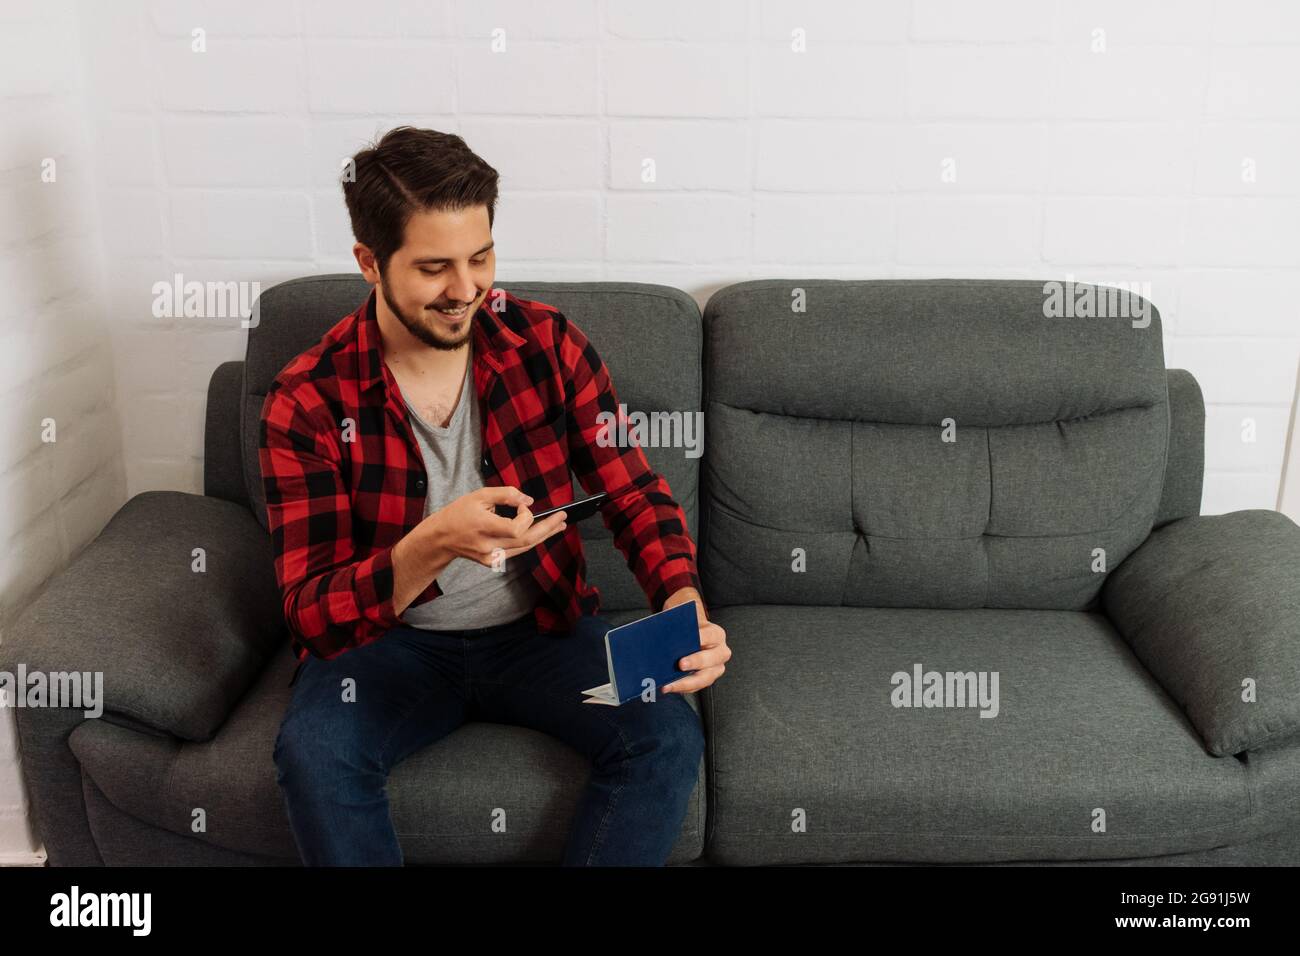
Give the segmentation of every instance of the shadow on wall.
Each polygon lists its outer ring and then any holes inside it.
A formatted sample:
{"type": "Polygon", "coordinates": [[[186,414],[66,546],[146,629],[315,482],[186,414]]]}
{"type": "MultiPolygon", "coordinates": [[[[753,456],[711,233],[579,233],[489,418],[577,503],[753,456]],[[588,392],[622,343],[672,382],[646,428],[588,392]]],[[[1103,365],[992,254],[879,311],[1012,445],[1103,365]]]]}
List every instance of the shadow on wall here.
{"type": "Polygon", "coordinates": [[[1292,405],[1284,456],[1277,509],[1300,524],[1300,423],[1300,360],[1297,364],[1296,393],[1292,405]]]}
{"type": "Polygon", "coordinates": [[[21,151],[26,160],[11,173],[22,183],[16,187],[16,237],[0,250],[18,283],[7,291],[13,307],[4,323],[4,392],[0,394],[6,441],[0,444],[0,511],[3,515],[3,555],[0,559],[0,624],[9,622],[50,577],[90,543],[125,500],[126,488],[120,422],[115,401],[113,356],[106,325],[91,173],[80,157],[89,156],[79,123],[56,113],[59,123],[46,129],[47,137],[29,139],[21,151]]]}
{"type": "MultiPolygon", "coordinates": [[[[50,73],[46,85],[32,84],[8,100],[3,168],[9,200],[0,232],[0,255],[7,275],[6,306],[0,325],[0,646],[18,611],[32,600],[100,531],[125,500],[126,484],[120,421],[115,400],[113,355],[106,325],[102,260],[104,244],[98,225],[92,156],[75,76],[50,73]]],[[[40,865],[46,857],[28,823],[28,799],[19,768],[14,710],[0,707],[0,865],[40,865]]],[[[68,59],[64,68],[75,73],[77,61],[68,59]]]]}

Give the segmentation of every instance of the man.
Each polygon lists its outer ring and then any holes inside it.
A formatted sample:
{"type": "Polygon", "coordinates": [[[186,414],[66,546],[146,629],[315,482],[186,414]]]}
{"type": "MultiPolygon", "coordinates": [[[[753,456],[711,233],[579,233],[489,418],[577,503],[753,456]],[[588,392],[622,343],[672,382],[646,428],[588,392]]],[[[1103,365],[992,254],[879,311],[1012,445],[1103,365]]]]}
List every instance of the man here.
{"type": "Polygon", "coordinates": [[[492,234],[498,174],[454,135],[400,126],[354,157],[343,183],[360,270],[374,288],[362,305],[279,373],[262,407],[259,451],[279,585],[299,667],[274,753],[288,817],[301,856],[307,865],[399,865],[404,862],[385,789],[393,765],[472,719],[528,726],[566,741],[593,763],[564,851],[565,865],[662,865],[676,842],[704,747],[699,718],[683,695],[713,684],[731,655],[722,628],[707,620],[685,514],[639,448],[597,439],[621,433],[597,415],[621,412],[607,369],[581,330],[558,310],[493,289],[495,258],[492,234]],[[562,512],[533,524],[532,512],[572,501],[570,468],[588,494],[608,492],[601,514],[655,611],[695,601],[702,648],[677,663],[692,674],[620,707],[583,704],[581,690],[607,681],[598,591],[586,582],[581,537],[562,512]],[[513,519],[495,512],[497,505],[518,509],[513,519]]]}

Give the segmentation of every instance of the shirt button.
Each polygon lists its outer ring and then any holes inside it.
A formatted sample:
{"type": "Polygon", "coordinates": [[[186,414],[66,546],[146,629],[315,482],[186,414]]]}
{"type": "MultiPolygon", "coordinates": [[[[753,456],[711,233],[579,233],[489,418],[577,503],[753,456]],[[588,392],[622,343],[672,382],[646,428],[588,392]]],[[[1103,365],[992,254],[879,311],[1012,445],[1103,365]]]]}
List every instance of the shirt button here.
{"type": "Polygon", "coordinates": [[[417,490],[422,491],[426,488],[426,479],[421,478],[416,481],[415,485],[417,490]]]}

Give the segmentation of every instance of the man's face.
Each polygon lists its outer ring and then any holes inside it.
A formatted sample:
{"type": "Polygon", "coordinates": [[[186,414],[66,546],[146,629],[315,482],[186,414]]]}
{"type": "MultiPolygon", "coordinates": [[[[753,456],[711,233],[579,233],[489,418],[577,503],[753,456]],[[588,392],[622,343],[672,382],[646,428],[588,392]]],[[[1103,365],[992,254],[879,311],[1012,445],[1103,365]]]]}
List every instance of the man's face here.
{"type": "Polygon", "coordinates": [[[493,285],[495,273],[495,252],[485,204],[454,211],[420,211],[412,214],[405,227],[402,246],[390,258],[381,273],[368,249],[359,243],[353,248],[366,279],[376,284],[390,310],[412,335],[431,347],[452,351],[464,345],[471,333],[473,317],[493,285]],[[442,310],[456,310],[460,314],[448,314],[442,310]]]}

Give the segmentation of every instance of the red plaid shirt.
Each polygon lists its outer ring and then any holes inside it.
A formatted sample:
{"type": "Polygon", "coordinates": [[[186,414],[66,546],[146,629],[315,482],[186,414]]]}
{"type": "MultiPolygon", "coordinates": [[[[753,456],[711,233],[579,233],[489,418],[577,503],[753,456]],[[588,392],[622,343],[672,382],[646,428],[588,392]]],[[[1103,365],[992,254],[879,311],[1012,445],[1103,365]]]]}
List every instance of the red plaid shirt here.
{"type": "MultiPolygon", "coordinates": [[[[268,392],[261,414],[259,452],[278,582],[295,655],[302,662],[309,654],[328,659],[373,641],[403,622],[394,611],[392,547],[422,520],[427,490],[426,472],[398,385],[383,360],[373,289],[365,302],[279,373],[268,392]]],[[[665,479],[652,471],[640,446],[598,445],[599,412],[611,412],[626,422],[606,366],[581,330],[556,309],[493,288],[473,318],[473,380],[481,410],[484,485],[513,485],[534,498],[533,512],[572,501],[570,468],[588,494],[609,493],[600,515],[656,611],[674,591],[688,586],[700,589],[695,550],[683,512],[665,479]]],[[[545,598],[534,610],[539,631],[567,631],[580,615],[600,613],[600,591],[585,581],[585,561],[579,527],[573,525],[511,560],[528,562],[545,598]]],[[[410,606],[436,599],[442,592],[435,579],[410,606]]]]}

